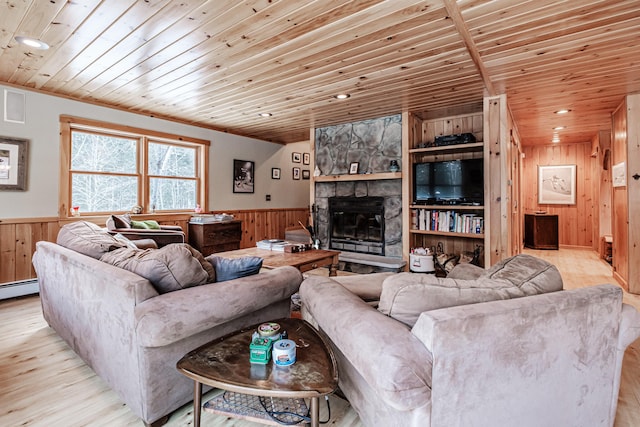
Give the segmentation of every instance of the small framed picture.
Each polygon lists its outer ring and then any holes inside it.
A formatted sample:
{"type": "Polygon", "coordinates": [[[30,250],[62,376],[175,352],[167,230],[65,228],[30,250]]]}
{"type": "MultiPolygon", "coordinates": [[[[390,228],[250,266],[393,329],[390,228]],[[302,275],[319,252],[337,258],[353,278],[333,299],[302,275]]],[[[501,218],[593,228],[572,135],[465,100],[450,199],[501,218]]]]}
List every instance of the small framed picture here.
{"type": "Polygon", "coordinates": [[[301,153],[293,152],[292,155],[292,162],[295,163],[301,163],[301,153]]]}
{"type": "Polygon", "coordinates": [[[281,169],[279,168],[272,168],[272,179],[280,179],[281,171],[281,169]]]}
{"type": "Polygon", "coordinates": [[[357,174],[358,172],[359,163],[357,162],[352,162],[351,164],[350,162],[349,174],[357,174]]]}
{"type": "Polygon", "coordinates": [[[305,153],[307,152],[303,153],[303,164],[306,165],[310,165],[310,153],[305,153]]]}
{"type": "Polygon", "coordinates": [[[293,170],[293,179],[296,180],[300,180],[300,171],[301,171],[299,167],[294,167],[293,170]]]}
{"type": "Polygon", "coordinates": [[[255,163],[251,161],[233,159],[233,163],[233,193],[254,193],[254,175],[255,163]]]}
{"type": "Polygon", "coordinates": [[[306,169],[307,170],[302,170],[302,179],[305,180],[309,180],[310,178],[310,170],[306,169]]]}

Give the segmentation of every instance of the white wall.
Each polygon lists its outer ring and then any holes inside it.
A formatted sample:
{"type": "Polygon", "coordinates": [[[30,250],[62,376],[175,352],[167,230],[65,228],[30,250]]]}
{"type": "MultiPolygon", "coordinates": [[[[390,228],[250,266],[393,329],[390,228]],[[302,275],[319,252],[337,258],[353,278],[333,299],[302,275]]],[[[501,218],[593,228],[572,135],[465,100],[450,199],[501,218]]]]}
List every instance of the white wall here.
{"type": "MultiPolygon", "coordinates": [[[[2,100],[0,104],[0,136],[29,139],[29,150],[27,191],[0,191],[0,218],[57,217],[60,160],[59,115],[69,115],[204,139],[211,141],[209,157],[209,210],[289,208],[305,207],[309,205],[309,180],[292,180],[291,152],[309,152],[309,141],[282,145],[173,122],[57,97],[42,94],[34,91],[22,90],[0,85],[2,100]],[[251,194],[233,194],[233,159],[255,161],[255,192],[251,194]],[[26,96],[26,124],[4,122],[4,89],[23,92],[26,96]],[[274,166],[281,168],[281,180],[271,180],[271,170],[274,166]],[[264,201],[267,194],[271,194],[271,202],[264,201]]],[[[299,164],[294,164],[299,167],[312,168],[299,164]]]]}

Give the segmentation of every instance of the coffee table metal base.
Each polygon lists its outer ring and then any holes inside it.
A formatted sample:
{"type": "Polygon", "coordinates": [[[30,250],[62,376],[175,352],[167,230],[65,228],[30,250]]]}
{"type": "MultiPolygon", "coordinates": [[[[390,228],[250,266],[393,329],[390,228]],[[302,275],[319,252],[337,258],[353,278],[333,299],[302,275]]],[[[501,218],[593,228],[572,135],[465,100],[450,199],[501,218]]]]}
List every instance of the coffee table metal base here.
{"type": "MultiPolygon", "coordinates": [[[[203,384],[197,381],[194,381],[194,427],[200,427],[201,416],[202,408],[202,388],[203,384]]],[[[311,427],[320,427],[319,418],[319,397],[310,397],[310,423],[311,427]]]]}
{"type": "Polygon", "coordinates": [[[235,417],[245,420],[274,426],[308,424],[310,419],[309,416],[310,412],[305,399],[299,398],[269,398],[234,392],[225,391],[210,399],[203,404],[203,411],[227,417],[235,417]]]}

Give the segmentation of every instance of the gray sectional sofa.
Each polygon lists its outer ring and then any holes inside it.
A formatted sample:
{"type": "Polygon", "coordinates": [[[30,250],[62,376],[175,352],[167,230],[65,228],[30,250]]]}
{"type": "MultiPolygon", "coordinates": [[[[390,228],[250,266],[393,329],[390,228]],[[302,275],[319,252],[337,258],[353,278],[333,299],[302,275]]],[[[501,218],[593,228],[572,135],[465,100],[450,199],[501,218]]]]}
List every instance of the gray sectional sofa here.
{"type": "Polygon", "coordinates": [[[303,317],[327,335],[336,353],[339,370],[339,386],[366,426],[430,427],[559,426],[614,426],[623,355],[627,346],[640,336],[640,315],[633,307],[623,304],[621,288],[613,285],[602,285],[576,290],[563,290],[560,275],[553,265],[527,255],[520,255],[506,260],[487,270],[467,265],[454,268],[447,279],[411,273],[306,278],[300,288],[303,317]],[[377,306],[369,302],[376,297],[380,300],[377,306]]]}
{"type": "MultiPolygon", "coordinates": [[[[37,242],[33,263],[38,276],[43,313],[47,322],[67,343],[120,397],[147,425],[159,425],[166,421],[166,415],[193,399],[193,382],[176,371],[176,363],[186,353],[209,341],[244,327],[265,321],[290,316],[290,296],[297,291],[302,280],[301,272],[292,267],[283,267],[246,277],[189,287],[161,294],[150,281],[139,275],[99,260],[101,253],[125,249],[107,238],[93,246],[96,252],[89,255],[50,242],[37,242]]],[[[199,261],[190,261],[194,263],[187,270],[199,269],[199,261]]],[[[174,256],[169,262],[178,263],[174,256]]]]}

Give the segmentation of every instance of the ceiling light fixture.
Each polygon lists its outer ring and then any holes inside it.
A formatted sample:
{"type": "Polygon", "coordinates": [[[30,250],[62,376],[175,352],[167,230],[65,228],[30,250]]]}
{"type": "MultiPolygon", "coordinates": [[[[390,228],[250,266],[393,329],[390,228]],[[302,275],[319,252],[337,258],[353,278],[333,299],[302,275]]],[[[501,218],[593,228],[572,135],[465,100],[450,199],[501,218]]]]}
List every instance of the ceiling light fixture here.
{"type": "Polygon", "coordinates": [[[27,46],[40,50],[45,50],[49,49],[49,45],[46,43],[37,39],[29,37],[23,36],[16,36],[15,39],[18,43],[27,46]]]}
{"type": "Polygon", "coordinates": [[[344,93],[346,94],[338,94],[334,96],[334,98],[339,99],[346,99],[350,97],[350,94],[344,93]]]}
{"type": "Polygon", "coordinates": [[[264,117],[270,117],[273,115],[270,113],[264,112],[266,113],[259,113],[259,116],[264,117]]]}
{"type": "Polygon", "coordinates": [[[556,126],[558,127],[554,127],[553,130],[556,131],[562,130],[566,128],[566,126],[556,126]]]}
{"type": "Polygon", "coordinates": [[[572,110],[566,109],[559,109],[561,110],[555,111],[555,114],[565,114],[570,112],[572,110]]]}
{"type": "Polygon", "coordinates": [[[553,143],[558,143],[560,142],[560,138],[556,136],[554,136],[552,140],[553,143]]]}

